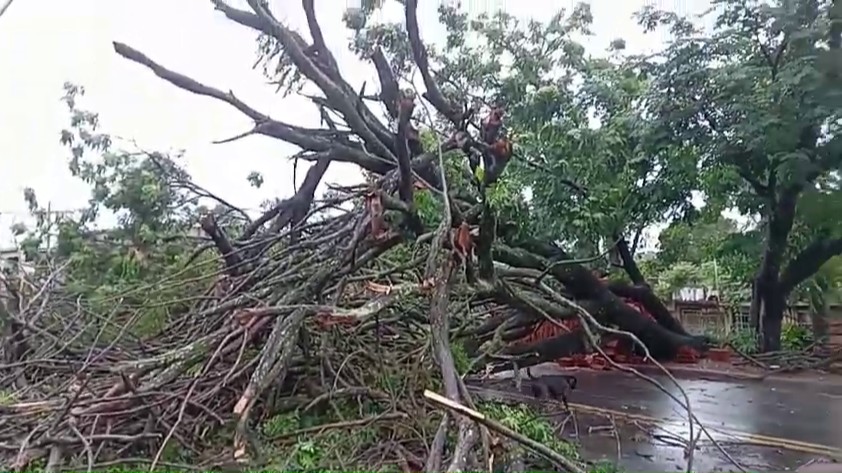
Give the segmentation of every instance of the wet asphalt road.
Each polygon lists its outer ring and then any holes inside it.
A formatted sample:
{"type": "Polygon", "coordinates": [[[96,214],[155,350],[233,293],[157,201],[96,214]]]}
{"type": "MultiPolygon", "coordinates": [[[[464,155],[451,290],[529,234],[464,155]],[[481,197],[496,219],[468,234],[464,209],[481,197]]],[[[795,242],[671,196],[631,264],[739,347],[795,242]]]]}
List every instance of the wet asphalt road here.
{"type": "MultiPolygon", "coordinates": [[[[699,379],[679,379],[680,384],[689,398],[694,413],[718,442],[739,445],[733,453],[747,461],[745,466],[764,469],[794,469],[812,457],[827,456],[839,457],[842,452],[842,386],[774,381],[718,381],[699,379]],[[790,446],[784,449],[774,446],[782,443],[790,446]],[[756,446],[749,449],[747,443],[756,446]]],[[[656,387],[631,375],[620,372],[577,371],[578,387],[568,398],[574,410],[587,411],[588,406],[615,411],[635,420],[643,421],[685,438],[689,435],[687,414],[679,405],[656,387]]],[[[650,461],[649,468],[674,469],[682,464],[681,454],[657,448],[646,454],[635,453],[640,445],[622,448],[633,453],[623,455],[623,463],[632,471],[640,471],[650,461]]],[[[529,391],[527,379],[519,396],[510,379],[483,381],[479,392],[510,393],[520,398],[529,391]]],[[[561,372],[560,368],[546,365],[532,370],[543,382],[560,385],[565,381],[552,375],[561,372]]],[[[727,471],[727,465],[719,461],[705,461],[706,454],[697,454],[699,458],[698,471],[727,471]]],[[[590,440],[596,454],[607,454],[615,442],[610,438],[590,440]]],[[[679,389],[664,376],[652,376],[672,393],[681,398],[679,389]]],[[[708,457],[720,456],[710,449],[708,457]]],[[[582,437],[583,447],[589,442],[582,437]]]]}
{"type": "MultiPolygon", "coordinates": [[[[757,382],[723,382],[700,380],[681,380],[680,384],[689,398],[694,413],[705,426],[739,433],[792,440],[842,449],[842,396],[808,386],[791,383],[757,382]]],[[[579,388],[572,399],[573,402],[652,417],[671,424],[686,424],[686,412],[654,386],[624,373],[607,372],[603,373],[583,373],[579,378],[579,388]]],[[[664,376],[655,378],[676,396],[681,396],[677,387],[664,376]]]]}
{"type": "MultiPolygon", "coordinates": [[[[690,400],[693,411],[703,425],[724,434],[728,432],[786,439],[796,442],[821,445],[842,450],[842,388],[835,386],[813,386],[799,383],[767,381],[741,381],[727,382],[698,379],[678,380],[690,400]]],[[[578,387],[569,397],[569,403],[597,407],[658,420],[662,424],[668,424],[675,427],[687,425],[687,413],[674,401],[656,387],[629,374],[612,371],[601,372],[580,371],[575,373],[578,379],[578,387]]],[[[562,385],[564,381],[553,376],[554,368],[543,366],[541,371],[533,370],[544,382],[562,385]]],[[[652,376],[673,394],[681,398],[679,389],[664,376],[652,376]]],[[[496,389],[515,390],[510,381],[495,381],[484,386],[496,389]]],[[[526,393],[526,384],[530,381],[524,381],[523,393],[526,393]]]]}

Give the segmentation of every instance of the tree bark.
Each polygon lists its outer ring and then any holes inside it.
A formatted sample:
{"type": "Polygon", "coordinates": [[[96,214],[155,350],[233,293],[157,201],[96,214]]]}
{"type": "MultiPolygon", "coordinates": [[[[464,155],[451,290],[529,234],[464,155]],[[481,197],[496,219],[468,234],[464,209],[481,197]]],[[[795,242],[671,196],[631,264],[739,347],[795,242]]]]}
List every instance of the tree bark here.
{"type": "Polygon", "coordinates": [[[763,327],[761,343],[761,351],[766,352],[777,351],[781,349],[781,345],[782,323],[787,304],[787,296],[780,290],[778,284],[770,287],[763,295],[763,305],[764,309],[763,318],[763,327]]]}
{"type": "MultiPolygon", "coordinates": [[[[523,357],[518,359],[518,366],[522,368],[586,352],[585,336],[580,329],[574,332],[561,334],[557,336],[527,344],[517,345],[512,346],[503,351],[506,355],[523,357]]],[[[510,364],[502,364],[492,371],[502,371],[510,368],[510,364]]]]}
{"type": "MultiPolygon", "coordinates": [[[[575,300],[587,301],[594,306],[592,314],[602,325],[614,325],[637,336],[647,347],[655,359],[673,359],[681,346],[689,346],[703,351],[707,346],[704,338],[683,335],[670,330],[645,316],[630,306],[609,290],[608,286],[582,265],[554,265],[549,273],[570,291],[575,300]]],[[[495,244],[495,259],[514,266],[528,267],[542,271],[548,263],[543,259],[569,260],[568,255],[559,248],[537,241],[520,242],[518,246],[526,251],[495,244]]]]}
{"type": "Polygon", "coordinates": [[[621,297],[631,299],[640,304],[655,318],[658,323],[667,329],[680,335],[689,336],[689,334],[680,323],[652,290],[648,284],[643,286],[629,286],[624,283],[609,283],[609,289],[615,294],[621,297]]]}
{"type": "Polygon", "coordinates": [[[752,282],[751,298],[749,310],[749,315],[750,325],[755,334],[761,334],[761,304],[762,299],[760,295],[757,277],[752,282]]]}
{"type": "Polygon", "coordinates": [[[770,212],[767,228],[763,256],[756,278],[756,295],[763,305],[762,320],[761,350],[765,352],[779,350],[782,323],[788,292],[781,284],[780,276],[789,235],[793,225],[798,193],[798,189],[785,189],[777,200],[771,200],[769,204],[770,212]]]}
{"type": "Polygon", "coordinates": [[[611,291],[620,296],[634,300],[643,306],[656,320],[659,324],[671,331],[684,336],[689,336],[688,333],[654,292],[646,280],[635,261],[633,253],[625,237],[615,236],[616,246],[623,268],[631,280],[634,286],[630,287],[617,283],[610,286],[611,291]]]}

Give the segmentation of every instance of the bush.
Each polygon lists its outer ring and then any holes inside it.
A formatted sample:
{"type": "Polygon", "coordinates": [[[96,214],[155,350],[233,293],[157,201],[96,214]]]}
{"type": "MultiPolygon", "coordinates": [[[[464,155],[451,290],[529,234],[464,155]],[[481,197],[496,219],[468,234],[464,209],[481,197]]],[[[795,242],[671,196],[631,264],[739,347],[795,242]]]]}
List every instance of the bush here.
{"type": "Polygon", "coordinates": [[[757,353],[758,349],[757,337],[754,331],[750,329],[741,329],[730,333],[727,339],[727,344],[744,353],[749,354],[757,353]]]}
{"type": "Polygon", "coordinates": [[[781,336],[781,345],[784,351],[801,351],[810,346],[813,342],[813,336],[811,332],[807,327],[796,324],[784,324],[781,336]]]}

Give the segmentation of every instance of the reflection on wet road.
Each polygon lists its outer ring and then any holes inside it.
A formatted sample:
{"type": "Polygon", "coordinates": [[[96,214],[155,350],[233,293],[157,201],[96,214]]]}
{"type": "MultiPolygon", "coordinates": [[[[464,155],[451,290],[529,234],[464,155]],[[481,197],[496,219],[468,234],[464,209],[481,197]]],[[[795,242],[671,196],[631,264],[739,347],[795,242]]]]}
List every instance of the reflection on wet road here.
{"type": "MultiPolygon", "coordinates": [[[[689,398],[694,413],[701,422],[728,451],[749,469],[772,469],[795,468],[815,456],[838,456],[842,450],[842,387],[838,386],[776,381],[736,381],[732,382],[692,379],[678,381],[689,398]],[[764,445],[768,448],[749,447],[745,444],[764,445]],[[796,451],[801,453],[786,453],[783,448],[796,451]]],[[[581,371],[575,373],[580,383],[570,397],[570,404],[580,412],[588,412],[588,406],[613,411],[648,423],[687,439],[689,432],[687,414],[674,400],[654,386],[626,373],[581,371]]],[[[659,468],[673,470],[683,463],[681,448],[653,447],[649,441],[624,446],[621,460],[625,468],[632,470],[659,468]],[[641,448],[654,451],[640,453],[641,448]]],[[[729,470],[719,453],[708,443],[698,455],[698,471],[729,470]]],[[[482,382],[481,392],[496,396],[505,392],[521,398],[527,392],[529,380],[524,380],[523,392],[518,395],[510,379],[482,382]]],[[[617,455],[614,437],[592,438],[580,437],[584,448],[605,456],[617,455]]],[[[560,372],[559,368],[544,366],[532,370],[544,383],[561,384],[563,380],[552,375],[560,372]]],[[[678,389],[666,376],[652,376],[679,399],[684,399],[678,389]]]]}
{"type": "MultiPolygon", "coordinates": [[[[767,381],[761,382],[730,382],[696,380],[680,380],[695,414],[703,425],[717,429],[822,445],[842,449],[842,398],[807,385],[767,381]]],[[[671,424],[687,425],[686,413],[679,405],[656,387],[625,373],[613,372],[583,372],[578,375],[579,387],[571,400],[578,403],[652,417],[671,424]]],[[[677,397],[682,398],[679,389],[665,376],[656,376],[656,380],[677,397]]]]}

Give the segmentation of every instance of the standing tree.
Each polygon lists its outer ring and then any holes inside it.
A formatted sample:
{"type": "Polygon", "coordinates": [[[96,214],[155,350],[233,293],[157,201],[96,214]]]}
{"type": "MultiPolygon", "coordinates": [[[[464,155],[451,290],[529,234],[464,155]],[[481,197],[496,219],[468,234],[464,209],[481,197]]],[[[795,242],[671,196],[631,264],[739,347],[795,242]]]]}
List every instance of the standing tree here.
{"type": "Polygon", "coordinates": [[[780,346],[781,325],[788,295],[833,256],[842,252],[842,233],[832,212],[841,196],[836,172],[842,159],[842,138],[839,134],[842,93],[838,86],[842,26],[838,2],[812,0],[753,2],[721,0],[714,3],[719,13],[712,34],[707,35],[678,16],[648,9],[641,14],[641,22],[651,29],[667,24],[676,38],[662,56],[650,65],[657,82],[647,105],[662,123],[663,132],[685,146],[698,148],[702,156],[703,188],[712,206],[734,206],[746,215],[759,215],[765,242],[754,282],[751,313],[760,326],[763,350],[777,350],[780,346]],[[810,237],[806,242],[794,237],[794,229],[801,226],[810,237]],[[829,212],[817,218],[815,212],[829,212]]]}

